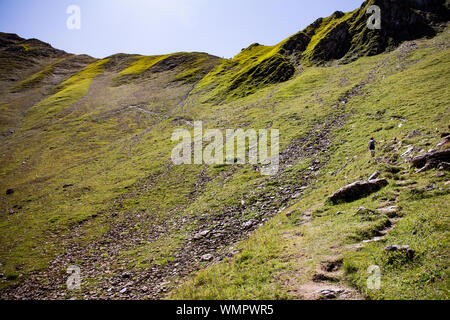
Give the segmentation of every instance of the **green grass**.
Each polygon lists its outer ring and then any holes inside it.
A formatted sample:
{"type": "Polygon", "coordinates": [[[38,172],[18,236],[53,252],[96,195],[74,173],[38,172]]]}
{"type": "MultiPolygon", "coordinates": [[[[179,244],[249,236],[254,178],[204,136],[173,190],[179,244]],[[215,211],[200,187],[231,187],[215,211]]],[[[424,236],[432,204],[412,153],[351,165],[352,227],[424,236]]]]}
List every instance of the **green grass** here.
{"type": "Polygon", "coordinates": [[[157,63],[165,59],[171,55],[159,55],[157,56],[141,56],[127,68],[123,70],[118,74],[120,75],[139,75],[153,66],[157,63]]]}
{"type": "Polygon", "coordinates": [[[26,129],[38,124],[40,125],[44,122],[50,120],[59,112],[63,110],[82,98],[83,96],[87,95],[93,79],[102,72],[103,65],[108,62],[108,59],[104,59],[89,65],[77,74],[71,77],[56,87],[57,92],[51,96],[38,103],[29,110],[29,114],[24,125],[26,129]]]}
{"type": "Polygon", "coordinates": [[[280,261],[279,256],[284,254],[285,246],[280,239],[280,228],[277,220],[273,220],[261,230],[258,230],[250,239],[231,250],[240,250],[239,254],[233,258],[227,258],[224,262],[219,265],[213,266],[199,272],[197,276],[192,280],[183,285],[180,289],[175,290],[170,296],[171,299],[187,299],[202,300],[217,299],[217,298],[230,300],[235,299],[286,299],[288,296],[279,283],[277,283],[275,276],[280,272],[287,269],[290,265],[290,261],[280,261]]]}
{"type": "MultiPolygon", "coordinates": [[[[46,268],[49,261],[64,250],[59,239],[70,235],[76,226],[80,229],[72,241],[82,247],[100,239],[120,224],[126,225],[115,240],[122,245],[119,253],[105,250],[85,253],[98,256],[117,273],[123,268],[141,270],[170,264],[198,224],[196,217],[220,215],[224,207],[240,204],[238,200],[257,201],[256,187],[267,183],[264,192],[279,196],[278,184],[263,177],[248,165],[170,166],[170,153],[175,144],[169,140],[175,128],[193,129],[186,123],[175,119],[203,120],[205,128],[275,128],[281,131],[280,144],[282,150],[294,140],[308,134],[318,123],[342,115],[346,116],[344,126],[334,128],[330,136],[332,144],[318,155],[325,164],[317,176],[309,172],[311,185],[299,200],[292,200],[288,207],[234,247],[240,250],[238,254],[191,275],[185,283],[169,294],[171,298],[196,299],[273,299],[298,298],[301,293],[294,293],[299,286],[310,281],[318,264],[332,256],[338,256],[345,262],[337,283],[353,287],[365,297],[374,299],[407,298],[448,299],[448,186],[444,185],[449,175],[436,179],[434,171],[415,175],[398,156],[411,144],[426,151],[440,141],[439,132],[448,131],[448,115],[449,50],[438,44],[448,42],[448,32],[433,39],[416,41],[418,49],[405,53],[399,50],[377,56],[361,58],[347,65],[307,66],[281,83],[264,80],[280,73],[274,67],[287,62],[280,52],[281,46],[251,46],[232,59],[215,61],[221,63],[205,76],[210,64],[204,56],[195,56],[189,65],[172,72],[145,72],[169,56],[139,57],[129,65],[105,71],[107,60],[99,60],[54,88],[54,93],[35,104],[23,117],[14,135],[5,140],[0,153],[0,183],[2,195],[0,199],[0,269],[8,279],[2,286],[24,279],[27,273],[46,268]],[[324,202],[331,193],[348,183],[366,178],[377,169],[389,180],[389,185],[376,193],[377,198],[367,197],[354,202],[333,206],[324,202]],[[402,219],[383,242],[369,244],[357,251],[347,250],[386,226],[387,215],[355,215],[359,205],[375,211],[383,199],[393,199],[397,193],[402,219]],[[433,192],[401,190],[394,183],[402,177],[400,173],[392,173],[389,166],[373,163],[367,151],[367,140],[373,135],[378,142],[378,154],[397,161],[396,165],[406,172],[405,178],[417,180],[417,189],[432,183],[438,185],[433,192]],[[128,244],[127,237],[142,235],[171,218],[193,218],[190,222],[153,239],[128,244]],[[411,262],[396,256],[387,261],[384,248],[388,244],[408,244],[418,253],[411,262]],[[383,277],[381,291],[368,291],[365,285],[367,267],[373,264],[380,265],[383,277]],[[343,106],[338,104],[340,98],[356,86],[366,82],[365,86],[343,106]],[[195,186],[203,170],[209,179],[201,189],[195,186]],[[393,137],[402,141],[398,151],[389,149],[393,137]],[[302,214],[310,210],[313,218],[310,224],[305,224],[302,214]],[[422,131],[422,137],[406,138],[414,130],[422,131]],[[3,193],[8,188],[16,189],[15,193],[7,197],[3,193]],[[128,106],[140,106],[145,112],[128,106]],[[68,188],[61,187],[66,183],[74,184],[68,188]]],[[[303,184],[298,178],[300,173],[307,173],[313,159],[302,158],[284,173],[285,180],[303,184]]],[[[327,25],[338,21],[325,21],[316,32],[315,44],[329,32],[327,25]]],[[[29,77],[24,83],[38,83],[46,70],[29,77]]],[[[94,288],[102,279],[94,277],[88,280],[94,288]]],[[[257,212],[244,211],[244,219],[251,219],[257,212]]],[[[9,110],[11,104],[1,101],[1,110],[9,110]]]]}
{"type": "MultiPolygon", "coordinates": [[[[283,212],[294,212],[288,220],[282,212],[239,246],[252,249],[242,252],[235,257],[198,273],[195,277],[173,293],[172,298],[219,299],[275,298],[289,294],[293,288],[286,284],[285,277],[297,279],[298,285],[310,281],[318,264],[331,256],[341,257],[344,261],[344,272],[339,281],[344,285],[355,287],[363,296],[374,299],[448,299],[448,211],[449,188],[442,185],[446,178],[441,178],[438,187],[443,190],[417,200],[406,191],[401,192],[397,203],[402,209],[400,214],[403,218],[385,240],[368,245],[362,249],[350,251],[345,248],[376,235],[376,231],[385,228],[388,217],[382,215],[366,218],[355,214],[357,207],[362,206],[375,210],[381,201],[367,197],[352,203],[333,206],[327,204],[320,210],[316,210],[311,225],[300,225],[302,213],[317,204],[324,202],[328,195],[347,183],[366,178],[378,168],[391,184],[377,193],[379,199],[393,199],[397,189],[394,185],[399,176],[390,172],[389,166],[373,164],[366,150],[368,138],[372,135],[380,142],[379,149],[394,138],[404,141],[398,153],[405,151],[408,143],[427,148],[439,141],[439,132],[446,131],[449,117],[445,102],[448,96],[444,79],[448,79],[448,50],[435,51],[430,41],[419,41],[420,49],[404,58],[405,70],[399,70],[397,66],[397,52],[369,58],[363,58],[345,67],[340,67],[339,73],[327,78],[327,70],[337,72],[334,68],[311,68],[290,82],[275,93],[278,114],[282,115],[282,106],[289,105],[287,101],[306,99],[298,104],[299,108],[310,105],[313,110],[318,110],[308,97],[309,91],[319,92],[325,106],[335,101],[341,92],[336,85],[329,85],[325,94],[318,85],[326,83],[338,84],[344,76],[350,85],[353,77],[358,81],[365,76],[360,72],[369,68],[377,69],[376,80],[365,87],[362,95],[353,97],[347,105],[347,112],[352,114],[345,126],[334,133],[336,143],[330,149],[331,158],[314,183],[318,187],[312,192],[308,192],[301,201],[283,212]],[[384,249],[387,244],[408,244],[418,253],[412,262],[388,263],[384,249]],[[382,290],[368,290],[366,286],[368,265],[379,264],[382,274],[382,290]],[[406,135],[416,129],[426,134],[413,141],[406,139],[406,135]],[[264,234],[271,238],[269,243],[256,241],[264,234]],[[236,264],[242,260],[248,261],[245,268],[237,268],[236,264]],[[262,284],[258,282],[267,272],[272,275],[262,284]],[[289,248],[281,251],[271,250],[273,246],[289,248]],[[407,119],[401,128],[398,117],[407,119]],[[282,283],[282,289],[271,289],[282,283]],[[379,126],[393,128],[379,130],[379,126]],[[297,232],[302,234],[301,238],[294,236],[297,232]],[[271,261],[267,266],[261,261],[271,261]],[[383,68],[376,68],[377,64],[382,64],[383,68]],[[300,259],[291,259],[300,254],[300,259]]],[[[412,179],[419,181],[418,189],[431,181],[433,172],[425,175],[411,175],[412,179]]],[[[395,155],[396,151],[387,151],[382,154],[389,159],[395,155]]],[[[397,165],[408,171],[408,165],[399,160],[397,165]]]]}

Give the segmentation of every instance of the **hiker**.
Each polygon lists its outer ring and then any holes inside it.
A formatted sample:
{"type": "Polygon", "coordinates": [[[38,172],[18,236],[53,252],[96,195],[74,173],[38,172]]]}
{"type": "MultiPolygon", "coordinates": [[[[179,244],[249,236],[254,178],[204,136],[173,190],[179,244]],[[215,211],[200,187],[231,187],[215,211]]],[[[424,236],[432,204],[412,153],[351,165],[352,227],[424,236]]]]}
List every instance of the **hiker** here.
{"type": "Polygon", "coordinates": [[[373,137],[372,137],[369,142],[369,148],[372,158],[376,157],[375,156],[375,144],[376,142],[373,137]]]}

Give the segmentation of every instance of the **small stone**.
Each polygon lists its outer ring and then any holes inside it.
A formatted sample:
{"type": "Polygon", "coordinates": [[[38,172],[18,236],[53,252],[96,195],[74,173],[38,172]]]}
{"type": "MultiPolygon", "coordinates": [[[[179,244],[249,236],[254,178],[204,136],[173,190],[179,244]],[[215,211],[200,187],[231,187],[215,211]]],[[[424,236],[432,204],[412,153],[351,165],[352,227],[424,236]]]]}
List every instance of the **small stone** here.
{"type": "Polygon", "coordinates": [[[401,187],[406,186],[417,184],[417,182],[412,180],[402,180],[404,181],[399,181],[395,182],[395,186],[401,187]]]}
{"type": "Polygon", "coordinates": [[[122,274],[122,278],[127,279],[131,278],[131,273],[129,272],[125,272],[122,274]]]}
{"type": "Polygon", "coordinates": [[[387,206],[389,207],[379,208],[378,210],[380,214],[385,214],[389,216],[394,214],[398,212],[399,211],[399,207],[395,206],[387,206]]]}
{"type": "Polygon", "coordinates": [[[334,291],[330,290],[322,290],[318,293],[320,293],[320,295],[328,299],[332,299],[336,298],[336,293],[334,291]]]}
{"type": "Polygon", "coordinates": [[[121,291],[120,289],[120,293],[123,294],[127,292],[127,288],[123,288],[121,291]]]}
{"type": "Polygon", "coordinates": [[[420,131],[416,130],[415,130],[410,134],[408,135],[408,139],[409,137],[410,139],[415,137],[417,136],[421,136],[422,134],[420,131]]]}
{"type": "Polygon", "coordinates": [[[204,230],[200,232],[195,234],[193,237],[194,240],[198,240],[202,238],[207,236],[210,232],[210,230],[204,230]]]}
{"type": "Polygon", "coordinates": [[[206,261],[211,261],[213,259],[213,255],[211,254],[206,254],[201,256],[201,260],[206,261]]]}
{"type": "Polygon", "coordinates": [[[368,178],[368,181],[376,179],[380,174],[380,172],[376,171],[368,178]]]}
{"type": "Polygon", "coordinates": [[[254,221],[253,220],[249,220],[249,221],[243,223],[242,225],[244,228],[248,228],[252,226],[254,223],[254,221]]]}

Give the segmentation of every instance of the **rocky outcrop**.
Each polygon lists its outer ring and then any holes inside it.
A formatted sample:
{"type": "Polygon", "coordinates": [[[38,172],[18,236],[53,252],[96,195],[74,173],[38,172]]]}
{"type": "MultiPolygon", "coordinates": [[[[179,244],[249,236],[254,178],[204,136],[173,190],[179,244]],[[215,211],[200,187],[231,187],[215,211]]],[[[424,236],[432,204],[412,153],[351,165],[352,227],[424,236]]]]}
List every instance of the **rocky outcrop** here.
{"type": "Polygon", "coordinates": [[[428,152],[422,155],[415,157],[410,161],[413,167],[420,168],[417,172],[421,172],[425,171],[429,169],[436,168],[440,167],[441,165],[447,169],[450,162],[450,149],[444,149],[446,150],[441,150],[428,152]]]}
{"type": "Polygon", "coordinates": [[[395,1],[389,0],[369,0],[364,3],[361,8],[349,21],[351,26],[349,31],[352,35],[352,45],[345,57],[349,59],[363,55],[373,55],[381,53],[387,49],[391,49],[397,47],[401,42],[426,37],[434,36],[436,32],[434,25],[448,20],[449,16],[449,11],[447,5],[444,0],[399,0],[395,1]],[[369,16],[366,14],[367,8],[372,5],[377,5],[381,10],[381,29],[370,30],[366,24],[369,16]]]}
{"type": "Polygon", "coordinates": [[[283,51],[284,49],[284,54],[289,55],[291,55],[297,52],[301,52],[305,51],[311,39],[305,32],[299,32],[293,36],[288,39],[287,40],[282,46],[283,51]]]}
{"type": "MultiPolygon", "coordinates": [[[[427,36],[434,36],[438,30],[442,30],[440,24],[447,21],[449,16],[448,4],[443,0],[368,0],[358,9],[348,13],[337,11],[327,18],[320,18],[303,30],[285,40],[263,56],[259,56],[260,52],[257,48],[262,45],[256,43],[242,50],[246,55],[251,56],[254,49],[257,53],[249,60],[249,64],[240,69],[226,86],[223,93],[229,96],[245,96],[263,86],[287,81],[295,74],[296,70],[302,71],[302,65],[321,65],[333,60],[339,60],[344,63],[350,62],[361,56],[375,55],[397,47],[404,41],[417,39],[427,36]],[[366,11],[371,5],[376,5],[381,8],[382,24],[381,29],[370,30],[366,24],[370,16],[366,11]]],[[[165,60],[159,64],[167,64],[167,60],[165,60]]],[[[225,68],[234,68],[233,64],[225,68]]],[[[169,63],[163,67],[170,67],[169,63]]]]}
{"type": "Polygon", "coordinates": [[[433,36],[441,29],[440,24],[449,20],[448,3],[444,0],[366,0],[359,9],[347,14],[338,11],[329,17],[319,19],[309,26],[302,32],[295,35],[287,41],[288,47],[287,53],[297,55],[302,52],[304,61],[320,64],[330,60],[343,58],[343,62],[351,61],[361,56],[374,55],[381,53],[388,49],[392,49],[398,46],[404,41],[433,36]],[[381,29],[371,29],[367,27],[367,22],[370,16],[366,10],[373,5],[379,6],[381,13],[381,29]],[[309,38],[311,43],[303,44],[309,38]]]}
{"type": "Polygon", "coordinates": [[[334,204],[341,202],[349,202],[354,201],[370,194],[379,190],[388,184],[387,179],[374,179],[376,180],[364,181],[357,181],[353,183],[343,187],[334,193],[330,197],[329,195],[329,200],[334,204]]]}

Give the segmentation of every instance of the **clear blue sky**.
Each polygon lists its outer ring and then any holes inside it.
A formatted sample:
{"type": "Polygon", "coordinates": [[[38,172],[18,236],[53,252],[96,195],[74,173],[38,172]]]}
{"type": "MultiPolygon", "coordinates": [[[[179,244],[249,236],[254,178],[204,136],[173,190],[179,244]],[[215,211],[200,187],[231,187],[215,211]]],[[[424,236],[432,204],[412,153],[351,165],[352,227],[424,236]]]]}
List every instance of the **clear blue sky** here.
{"type": "Polygon", "coordinates": [[[337,10],[350,11],[359,7],[364,0],[181,0],[4,0],[0,0],[0,31],[14,33],[25,38],[37,38],[65,51],[78,54],[85,53],[100,59],[115,53],[135,53],[149,55],[170,53],[182,51],[200,51],[228,58],[234,56],[243,48],[255,42],[268,45],[276,44],[305,27],[318,18],[328,16],[337,10]],[[81,8],[81,30],[69,30],[65,25],[69,16],[66,12],[68,6],[74,4],[81,8]]]}

